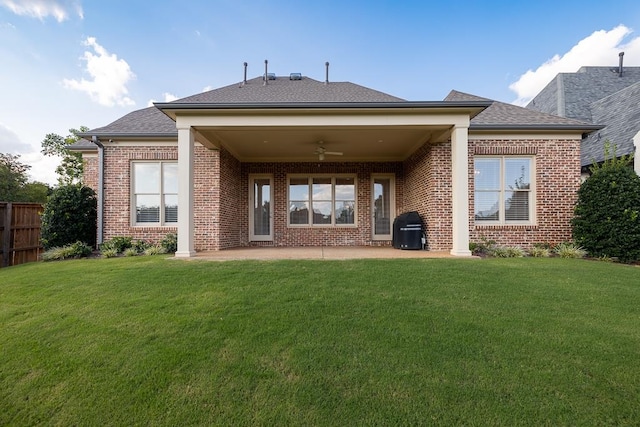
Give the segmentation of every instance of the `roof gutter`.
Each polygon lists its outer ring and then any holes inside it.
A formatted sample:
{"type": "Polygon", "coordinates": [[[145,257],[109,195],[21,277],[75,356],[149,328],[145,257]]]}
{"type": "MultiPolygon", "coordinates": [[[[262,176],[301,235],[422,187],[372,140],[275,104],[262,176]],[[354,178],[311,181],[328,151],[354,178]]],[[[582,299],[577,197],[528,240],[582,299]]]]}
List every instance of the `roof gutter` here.
{"type": "Polygon", "coordinates": [[[514,124],[504,125],[482,124],[475,124],[471,123],[469,128],[470,130],[483,131],[519,130],[524,131],[540,130],[553,131],[582,131],[588,133],[604,128],[604,125],[580,124],[537,124],[533,125],[529,124],[514,124]]]}
{"type": "Polygon", "coordinates": [[[250,103],[179,103],[173,102],[153,103],[156,107],[169,117],[175,121],[177,112],[222,111],[254,111],[277,110],[281,111],[288,110],[298,111],[311,110],[358,110],[363,111],[384,110],[417,110],[426,109],[450,111],[461,110],[469,114],[471,119],[491,105],[494,101],[422,101],[418,102],[408,101],[396,101],[394,102],[272,102],[250,103]]]}
{"type": "Polygon", "coordinates": [[[271,102],[249,103],[179,103],[175,102],[171,102],[153,103],[159,110],[202,110],[239,109],[243,110],[248,109],[355,109],[363,108],[368,109],[379,109],[383,108],[394,109],[427,108],[468,108],[473,109],[478,108],[483,109],[489,107],[494,101],[416,101],[368,102],[271,102]]]}
{"type": "Polygon", "coordinates": [[[91,141],[98,147],[98,174],[97,203],[97,238],[96,242],[98,246],[103,243],[103,222],[104,200],[104,147],[99,138],[95,135],[91,137],[91,141]]]}
{"type": "Polygon", "coordinates": [[[174,140],[177,136],[177,129],[175,132],[159,133],[156,134],[152,133],[145,133],[137,132],[133,133],[121,132],[113,133],[115,132],[105,132],[79,133],[78,136],[87,139],[91,140],[95,137],[106,139],[153,139],[154,141],[161,140],[174,140]]]}

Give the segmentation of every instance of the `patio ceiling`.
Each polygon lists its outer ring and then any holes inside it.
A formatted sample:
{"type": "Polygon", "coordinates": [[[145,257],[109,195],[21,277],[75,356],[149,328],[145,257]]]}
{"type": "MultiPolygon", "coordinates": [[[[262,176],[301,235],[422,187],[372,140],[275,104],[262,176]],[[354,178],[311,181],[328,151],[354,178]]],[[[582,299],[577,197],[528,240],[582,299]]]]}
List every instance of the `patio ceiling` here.
{"type": "Polygon", "coordinates": [[[297,127],[275,127],[227,128],[196,127],[195,130],[210,144],[218,148],[223,147],[243,162],[295,162],[303,161],[314,162],[319,160],[316,150],[321,140],[326,151],[342,152],[343,156],[326,154],[324,161],[336,162],[371,161],[402,161],[427,142],[436,143],[448,140],[451,126],[441,125],[439,126],[383,126],[297,127]]]}

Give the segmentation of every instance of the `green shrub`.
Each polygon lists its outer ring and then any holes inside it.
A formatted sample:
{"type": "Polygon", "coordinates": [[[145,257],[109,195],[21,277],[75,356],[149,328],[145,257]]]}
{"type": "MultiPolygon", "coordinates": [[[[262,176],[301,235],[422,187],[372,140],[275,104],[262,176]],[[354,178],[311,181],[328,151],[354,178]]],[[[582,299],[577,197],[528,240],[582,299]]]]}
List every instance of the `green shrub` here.
{"type": "Polygon", "coordinates": [[[501,258],[517,258],[525,256],[525,251],[519,247],[501,246],[495,246],[489,251],[488,255],[491,256],[501,258]]]}
{"type": "Polygon", "coordinates": [[[105,258],[110,258],[117,257],[119,253],[117,249],[118,248],[107,248],[101,250],[101,256],[105,258]]]}
{"type": "Polygon", "coordinates": [[[477,256],[493,256],[493,252],[496,246],[496,241],[490,240],[481,235],[480,242],[471,242],[469,246],[472,253],[477,256]]]}
{"type": "Polygon", "coordinates": [[[165,248],[159,244],[158,245],[154,245],[147,248],[144,252],[145,255],[154,255],[167,253],[165,248]]]}
{"type": "Polygon", "coordinates": [[[625,262],[640,260],[640,178],[628,165],[629,158],[605,161],[604,165],[592,168],[593,174],[582,184],[578,194],[578,200],[575,210],[575,216],[572,221],[573,237],[574,241],[594,257],[610,257],[625,262]]]}
{"type": "Polygon", "coordinates": [[[48,249],[56,247],[63,247],[78,241],[83,242],[91,247],[95,247],[96,237],[97,204],[95,194],[91,188],[77,185],[68,185],[56,188],[49,198],[42,215],[41,235],[44,248],[48,249]]]}
{"type": "Polygon", "coordinates": [[[177,234],[173,233],[169,233],[160,242],[160,246],[165,249],[163,253],[175,253],[177,250],[177,234]]]}
{"type": "Polygon", "coordinates": [[[104,242],[100,245],[100,249],[103,253],[106,250],[115,250],[116,254],[124,252],[127,249],[132,247],[132,238],[130,237],[116,236],[104,242]]]}
{"type": "Polygon", "coordinates": [[[42,261],[62,260],[72,258],[78,258],[87,257],[92,254],[92,248],[84,243],[79,241],[72,244],[61,247],[55,247],[50,249],[46,251],[42,254],[42,261]]]}
{"type": "Polygon", "coordinates": [[[139,255],[140,252],[135,248],[133,247],[129,248],[127,248],[123,253],[125,257],[135,256],[139,255]]]}
{"type": "Polygon", "coordinates": [[[587,251],[581,247],[574,243],[567,242],[569,243],[561,243],[557,245],[554,249],[554,253],[556,253],[559,257],[564,258],[582,258],[587,255],[587,251]]]}
{"type": "Polygon", "coordinates": [[[143,240],[138,240],[134,242],[133,241],[131,249],[133,249],[139,254],[144,253],[144,252],[147,248],[151,246],[150,244],[143,240]]]}
{"type": "Polygon", "coordinates": [[[529,251],[529,255],[532,257],[545,258],[550,256],[551,252],[549,248],[541,246],[538,246],[534,245],[529,251]]]}

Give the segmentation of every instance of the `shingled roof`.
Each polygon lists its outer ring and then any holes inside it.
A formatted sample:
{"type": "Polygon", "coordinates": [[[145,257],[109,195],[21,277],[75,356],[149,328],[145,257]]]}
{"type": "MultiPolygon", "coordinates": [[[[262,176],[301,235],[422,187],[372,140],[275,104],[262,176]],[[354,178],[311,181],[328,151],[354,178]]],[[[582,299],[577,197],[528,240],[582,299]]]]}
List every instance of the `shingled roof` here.
{"type": "Polygon", "coordinates": [[[603,129],[587,136],[583,140],[581,148],[581,162],[584,167],[604,160],[604,142],[608,140],[617,147],[616,153],[621,156],[634,152],[633,136],[640,130],[640,67],[623,67],[621,75],[617,66],[593,67],[581,67],[576,73],[560,73],[535,97],[528,103],[527,108],[602,125],[603,129]]]}
{"type": "Polygon", "coordinates": [[[594,122],[606,124],[604,128],[587,136],[583,141],[582,148],[582,165],[590,165],[594,162],[600,162],[604,160],[604,143],[607,141],[616,146],[616,155],[623,155],[633,153],[635,149],[633,141],[634,136],[640,131],[640,82],[639,82],[592,103],[590,107],[594,122]]]}
{"type": "Polygon", "coordinates": [[[488,99],[458,91],[452,90],[445,99],[445,101],[492,101],[491,105],[470,120],[470,129],[535,129],[560,130],[564,129],[569,130],[581,130],[586,131],[599,129],[599,127],[582,121],[556,116],[501,102],[488,99]]]}
{"type": "Polygon", "coordinates": [[[351,103],[360,102],[402,102],[406,100],[348,82],[337,82],[323,83],[305,76],[298,80],[292,80],[288,77],[281,76],[265,82],[263,78],[259,77],[213,90],[173,101],[172,104],[196,103],[219,103],[223,104],[244,103],[263,103],[278,102],[282,103],[339,102],[351,103]]]}
{"type": "MultiPolygon", "coordinates": [[[[306,104],[320,105],[355,104],[389,104],[402,105],[411,103],[403,99],[348,82],[337,82],[325,83],[304,76],[299,80],[291,80],[287,77],[278,77],[265,83],[262,77],[252,79],[162,104],[163,107],[173,105],[182,107],[192,105],[239,105],[267,106],[282,103],[289,105],[306,104]]],[[[452,91],[443,102],[491,102],[491,106],[471,119],[471,128],[481,129],[561,129],[588,129],[588,125],[579,121],[537,112],[527,109],[456,91],[452,91]]],[[[133,137],[144,138],[177,138],[177,132],[174,121],[157,107],[153,106],[129,113],[106,126],[94,129],[82,135],[89,139],[93,136],[104,138],[133,137]]],[[[89,141],[71,146],[71,148],[89,150],[89,141]]]]}
{"type": "Polygon", "coordinates": [[[109,136],[113,137],[122,136],[140,136],[163,137],[177,136],[177,129],[174,121],[154,106],[134,111],[129,113],[106,126],[94,129],[86,133],[86,135],[109,136]]]}

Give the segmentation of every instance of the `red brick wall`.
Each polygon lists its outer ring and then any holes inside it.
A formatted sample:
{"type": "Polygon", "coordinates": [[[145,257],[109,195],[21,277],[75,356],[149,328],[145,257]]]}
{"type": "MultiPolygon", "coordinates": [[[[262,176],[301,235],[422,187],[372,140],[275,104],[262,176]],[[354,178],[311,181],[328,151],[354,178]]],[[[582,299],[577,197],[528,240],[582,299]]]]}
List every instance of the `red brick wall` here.
{"type": "Polygon", "coordinates": [[[174,226],[162,227],[131,227],[131,181],[130,176],[131,162],[137,160],[177,160],[177,147],[123,147],[105,146],[104,183],[105,187],[104,196],[104,240],[119,236],[129,236],[151,242],[157,242],[169,233],[174,233],[178,229],[174,226]]]}
{"type": "Polygon", "coordinates": [[[221,149],[219,153],[220,170],[219,209],[219,233],[220,237],[217,249],[221,249],[242,246],[242,236],[247,234],[248,212],[248,203],[239,201],[247,199],[246,181],[243,187],[242,178],[241,163],[226,150],[221,149]]]}
{"type": "Polygon", "coordinates": [[[217,249],[219,244],[220,236],[218,232],[219,216],[220,180],[219,176],[220,164],[220,155],[218,151],[210,150],[202,146],[196,145],[194,152],[194,236],[195,248],[197,251],[217,249]]]}
{"type": "Polygon", "coordinates": [[[470,229],[470,241],[479,242],[483,237],[497,242],[502,245],[517,246],[527,249],[535,243],[549,243],[554,244],[571,239],[571,227],[570,223],[577,198],[577,191],[580,185],[580,140],[501,140],[481,141],[469,139],[469,147],[470,229]],[[475,226],[473,219],[474,209],[473,154],[492,155],[535,155],[536,215],[537,220],[535,225],[511,226],[495,226],[487,225],[475,226]]]}
{"type": "MultiPolygon", "coordinates": [[[[393,173],[396,181],[396,214],[416,210],[426,221],[428,249],[447,250],[452,247],[451,204],[451,162],[450,143],[435,145],[425,145],[404,162],[376,163],[338,163],[324,162],[302,163],[241,163],[225,150],[215,151],[196,145],[194,167],[194,203],[195,249],[199,251],[253,245],[295,246],[342,245],[387,245],[391,242],[371,241],[371,175],[393,173]],[[354,174],[357,178],[357,227],[287,227],[287,174],[354,174]],[[274,179],[274,242],[249,242],[248,227],[248,179],[250,174],[271,174],[274,179]]],[[[555,243],[570,239],[570,222],[580,181],[579,140],[534,140],[510,141],[502,140],[482,141],[469,139],[470,236],[473,242],[485,237],[506,245],[528,246],[538,242],[555,243]],[[528,154],[536,155],[537,223],[531,226],[475,226],[473,222],[473,154],[528,154]]],[[[177,147],[106,147],[105,151],[105,240],[115,236],[129,236],[150,241],[160,240],[168,233],[176,231],[176,227],[131,227],[130,194],[130,163],[135,160],[177,160],[177,147]]],[[[84,181],[97,188],[97,158],[89,158],[84,181]]]]}
{"type": "Polygon", "coordinates": [[[422,217],[425,222],[427,242],[427,248],[431,250],[447,250],[452,248],[452,225],[451,221],[452,211],[451,174],[451,160],[450,143],[433,145],[426,144],[418,150],[404,162],[405,180],[404,207],[406,211],[417,211],[422,217]]]}
{"type": "Polygon", "coordinates": [[[390,241],[373,241],[371,233],[371,175],[394,173],[396,178],[396,213],[402,212],[402,164],[394,162],[388,163],[347,163],[316,162],[312,163],[242,163],[241,198],[241,211],[237,208],[238,204],[231,206],[237,216],[242,216],[241,245],[270,246],[363,246],[390,245],[390,241]],[[289,211],[287,204],[287,174],[303,174],[307,175],[326,174],[354,174],[356,178],[357,202],[356,227],[287,227],[287,219],[289,211]],[[250,174],[272,174],[274,179],[274,242],[249,242],[248,229],[248,200],[249,192],[248,183],[250,174]]]}
{"type": "Polygon", "coordinates": [[[83,184],[88,187],[92,188],[97,194],[98,191],[98,156],[94,155],[92,156],[88,156],[84,155],[83,158],[83,184]]]}

